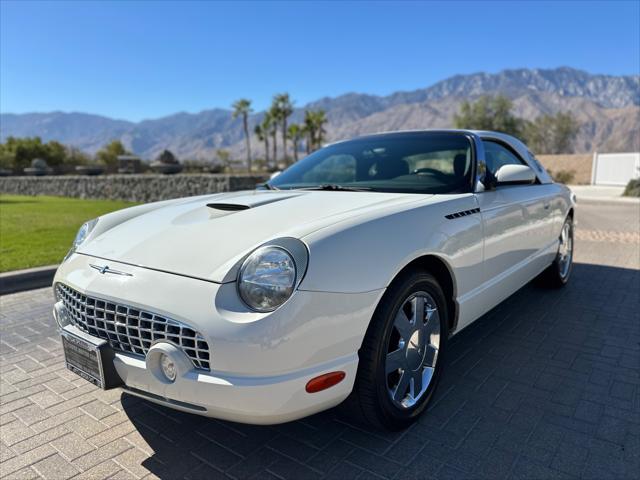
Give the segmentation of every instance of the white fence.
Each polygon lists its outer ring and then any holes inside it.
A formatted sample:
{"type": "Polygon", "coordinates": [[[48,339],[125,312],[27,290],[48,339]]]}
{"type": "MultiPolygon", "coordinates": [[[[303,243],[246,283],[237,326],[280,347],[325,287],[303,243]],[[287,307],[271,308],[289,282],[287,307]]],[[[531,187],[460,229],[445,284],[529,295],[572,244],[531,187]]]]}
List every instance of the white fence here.
{"type": "Polygon", "coordinates": [[[594,153],[593,160],[591,184],[596,185],[606,185],[625,186],[631,179],[640,177],[640,153],[626,153],[604,154],[594,153]]]}

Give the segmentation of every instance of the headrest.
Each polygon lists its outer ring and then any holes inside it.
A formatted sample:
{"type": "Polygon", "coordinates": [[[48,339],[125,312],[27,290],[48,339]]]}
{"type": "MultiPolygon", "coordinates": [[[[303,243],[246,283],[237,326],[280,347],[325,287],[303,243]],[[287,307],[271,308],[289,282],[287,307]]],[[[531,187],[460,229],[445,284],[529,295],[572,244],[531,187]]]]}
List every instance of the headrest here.
{"type": "Polygon", "coordinates": [[[460,177],[466,176],[467,170],[467,154],[457,154],[454,158],[454,172],[456,176],[462,176],[460,177]]]}

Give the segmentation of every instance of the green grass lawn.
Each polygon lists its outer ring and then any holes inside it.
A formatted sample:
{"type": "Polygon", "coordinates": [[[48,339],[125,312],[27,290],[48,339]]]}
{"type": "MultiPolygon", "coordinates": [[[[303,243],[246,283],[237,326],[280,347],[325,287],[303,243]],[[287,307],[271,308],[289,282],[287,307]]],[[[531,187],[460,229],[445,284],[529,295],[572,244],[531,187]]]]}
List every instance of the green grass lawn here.
{"type": "Polygon", "coordinates": [[[134,203],[121,201],[93,200],[43,196],[36,197],[12,195],[0,195],[0,272],[60,263],[69,249],[79,227],[86,221],[106,213],[134,205],[134,203]]]}

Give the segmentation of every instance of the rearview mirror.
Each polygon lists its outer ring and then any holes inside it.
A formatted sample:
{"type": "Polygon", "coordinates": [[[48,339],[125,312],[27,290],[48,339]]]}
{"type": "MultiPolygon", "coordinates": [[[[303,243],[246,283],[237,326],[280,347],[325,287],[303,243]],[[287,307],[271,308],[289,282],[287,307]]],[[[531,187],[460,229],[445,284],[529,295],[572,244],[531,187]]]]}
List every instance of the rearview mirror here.
{"type": "Polygon", "coordinates": [[[523,165],[502,165],[495,174],[497,186],[510,185],[531,184],[535,182],[536,178],[535,172],[529,166],[523,165]]]}

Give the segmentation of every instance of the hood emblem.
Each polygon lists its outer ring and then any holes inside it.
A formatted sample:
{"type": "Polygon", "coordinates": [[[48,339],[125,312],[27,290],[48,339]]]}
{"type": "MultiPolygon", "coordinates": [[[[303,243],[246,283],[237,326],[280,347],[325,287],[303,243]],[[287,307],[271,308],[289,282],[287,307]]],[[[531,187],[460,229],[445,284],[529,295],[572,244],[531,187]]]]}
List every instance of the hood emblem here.
{"type": "Polygon", "coordinates": [[[112,274],[124,276],[133,276],[133,274],[113,269],[112,269],[107,265],[102,266],[100,265],[90,264],[90,267],[96,270],[102,274],[112,274]]]}

